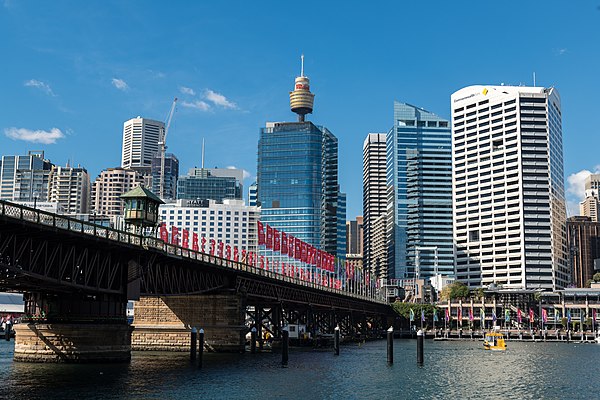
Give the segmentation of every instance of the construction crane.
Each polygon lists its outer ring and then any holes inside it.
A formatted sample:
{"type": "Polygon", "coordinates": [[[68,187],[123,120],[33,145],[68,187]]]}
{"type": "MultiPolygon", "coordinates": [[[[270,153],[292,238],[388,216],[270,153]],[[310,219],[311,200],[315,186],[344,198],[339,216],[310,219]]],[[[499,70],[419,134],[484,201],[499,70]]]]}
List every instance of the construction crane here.
{"type": "Polygon", "coordinates": [[[165,182],[165,159],[167,146],[166,145],[166,140],[171,122],[174,112],[176,105],[178,99],[175,97],[174,99],[164,127],[161,131],[158,144],[159,145],[161,162],[160,169],[159,197],[162,199],[164,198],[165,182]]]}

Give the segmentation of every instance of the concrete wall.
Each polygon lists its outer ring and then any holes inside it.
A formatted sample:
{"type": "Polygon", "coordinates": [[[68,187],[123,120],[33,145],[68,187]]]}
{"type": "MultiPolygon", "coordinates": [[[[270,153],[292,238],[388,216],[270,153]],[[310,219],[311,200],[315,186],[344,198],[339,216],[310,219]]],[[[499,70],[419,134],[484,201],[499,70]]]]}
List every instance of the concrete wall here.
{"type": "Polygon", "coordinates": [[[152,350],[189,351],[191,327],[205,330],[206,351],[240,352],[244,351],[246,329],[245,324],[245,305],[240,295],[227,293],[221,294],[182,296],[143,296],[135,303],[132,338],[132,350],[152,350]]]}

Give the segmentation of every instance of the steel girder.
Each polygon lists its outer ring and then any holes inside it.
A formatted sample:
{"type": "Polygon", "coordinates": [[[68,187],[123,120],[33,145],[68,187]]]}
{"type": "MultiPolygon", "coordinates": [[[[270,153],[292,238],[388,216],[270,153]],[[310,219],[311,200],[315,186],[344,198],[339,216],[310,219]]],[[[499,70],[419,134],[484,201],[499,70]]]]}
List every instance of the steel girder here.
{"type": "Polygon", "coordinates": [[[102,246],[95,241],[69,240],[69,236],[53,235],[47,232],[21,229],[8,229],[5,224],[0,231],[0,265],[3,271],[0,281],[0,287],[11,290],[25,290],[56,292],[79,292],[117,294],[124,294],[126,285],[127,257],[120,251],[102,246]]]}

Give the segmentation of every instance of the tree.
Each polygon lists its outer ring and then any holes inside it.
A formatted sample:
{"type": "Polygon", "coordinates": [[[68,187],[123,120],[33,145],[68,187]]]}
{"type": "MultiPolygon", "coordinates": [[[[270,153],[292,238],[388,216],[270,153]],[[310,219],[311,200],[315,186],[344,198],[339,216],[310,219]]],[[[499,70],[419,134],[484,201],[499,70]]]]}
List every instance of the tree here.
{"type": "Polygon", "coordinates": [[[415,320],[420,320],[421,316],[421,311],[423,308],[426,319],[429,319],[433,317],[433,313],[438,308],[435,306],[430,304],[408,303],[397,301],[392,303],[392,307],[397,314],[409,320],[410,316],[410,310],[412,309],[415,314],[415,320]]]}
{"type": "Polygon", "coordinates": [[[600,272],[596,273],[595,273],[592,278],[594,282],[600,282],[600,272]]]}
{"type": "Polygon", "coordinates": [[[469,295],[469,290],[467,286],[460,282],[455,282],[442,289],[440,296],[442,300],[447,300],[461,298],[467,298],[469,295]]]}

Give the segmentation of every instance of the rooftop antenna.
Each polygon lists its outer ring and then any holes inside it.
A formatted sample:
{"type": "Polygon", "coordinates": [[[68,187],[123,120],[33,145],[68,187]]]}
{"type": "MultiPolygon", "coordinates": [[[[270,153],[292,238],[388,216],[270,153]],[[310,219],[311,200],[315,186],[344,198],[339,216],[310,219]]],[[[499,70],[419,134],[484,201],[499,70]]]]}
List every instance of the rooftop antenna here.
{"type": "Polygon", "coordinates": [[[533,86],[536,87],[536,74],[534,70],[533,75],[533,86]]]}
{"type": "Polygon", "coordinates": [[[202,153],[201,168],[204,169],[205,151],[205,141],[203,137],[202,142],[202,153]]]}
{"type": "Polygon", "coordinates": [[[301,58],[301,77],[304,77],[304,56],[302,53],[301,58]]]}

